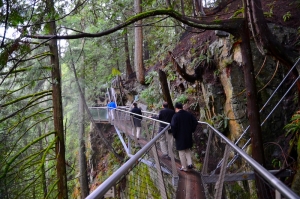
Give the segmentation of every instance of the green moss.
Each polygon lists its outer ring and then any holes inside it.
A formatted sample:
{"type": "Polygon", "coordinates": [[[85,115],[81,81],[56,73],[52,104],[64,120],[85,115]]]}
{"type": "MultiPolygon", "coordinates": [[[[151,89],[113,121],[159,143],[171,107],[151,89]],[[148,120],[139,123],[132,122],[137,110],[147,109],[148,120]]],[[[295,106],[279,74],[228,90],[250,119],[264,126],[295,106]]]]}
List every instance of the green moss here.
{"type": "Polygon", "coordinates": [[[252,198],[248,189],[244,187],[248,187],[248,183],[245,184],[242,188],[238,182],[233,182],[235,183],[225,185],[226,187],[226,191],[227,189],[226,193],[228,193],[229,197],[227,198],[234,199],[239,198],[248,199],[252,199],[252,198]]]}
{"type": "Polygon", "coordinates": [[[127,176],[127,191],[128,189],[127,195],[131,198],[149,198],[150,194],[153,198],[161,198],[160,193],[155,182],[151,177],[149,169],[147,165],[141,163],[136,166],[127,176]]]}
{"type": "Polygon", "coordinates": [[[223,21],[219,19],[215,19],[213,22],[217,23],[221,23],[223,21]]]}
{"type": "Polygon", "coordinates": [[[244,12],[244,8],[242,8],[234,12],[234,15],[233,13],[232,18],[236,18],[239,14],[243,14],[244,12]]]}

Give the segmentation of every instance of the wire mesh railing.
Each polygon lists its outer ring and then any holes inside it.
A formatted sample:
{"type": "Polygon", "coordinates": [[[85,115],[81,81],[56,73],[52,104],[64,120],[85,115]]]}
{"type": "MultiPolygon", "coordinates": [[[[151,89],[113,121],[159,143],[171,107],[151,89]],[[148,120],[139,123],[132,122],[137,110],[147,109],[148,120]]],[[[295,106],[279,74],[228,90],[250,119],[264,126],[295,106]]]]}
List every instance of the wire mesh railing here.
{"type": "MultiPolygon", "coordinates": [[[[152,118],[150,112],[143,112],[143,116],[140,119],[141,126],[140,127],[139,139],[137,139],[137,132],[133,118],[135,114],[128,111],[128,107],[119,107],[113,110],[113,117],[109,116],[109,121],[114,125],[119,136],[130,159],[97,188],[88,198],[102,198],[110,189],[114,188],[114,197],[119,198],[175,198],[175,194],[179,179],[175,164],[173,139],[167,139],[170,125],[166,122],[167,127],[161,129],[160,125],[161,121],[152,118]],[[162,155],[166,150],[170,157],[167,161],[163,161],[162,155]],[[163,147],[162,140],[167,141],[167,148],[163,147]]],[[[205,151],[201,176],[206,198],[277,198],[300,198],[299,196],[292,191],[281,181],[277,178],[289,176],[291,171],[268,171],[255,161],[243,150],[229,140],[222,134],[209,124],[204,122],[199,122],[197,130],[208,133],[207,147],[205,151]],[[257,191],[262,190],[262,192],[257,191]]],[[[240,144],[243,145],[246,139],[241,139],[240,144]]]]}
{"type": "Polygon", "coordinates": [[[169,139],[166,144],[167,152],[170,158],[163,159],[162,148],[161,141],[168,136],[168,130],[171,126],[167,123],[165,128],[161,129],[160,126],[161,121],[151,118],[149,113],[144,113],[140,121],[141,125],[140,130],[139,139],[137,139],[137,129],[133,120],[134,113],[125,110],[121,107],[113,110],[113,118],[109,118],[109,121],[114,125],[130,159],[125,163],[86,198],[90,199],[95,198],[102,198],[110,189],[114,189],[114,197],[121,198],[166,198],[175,198],[177,184],[178,182],[178,175],[175,164],[175,160],[173,152],[173,148],[172,139],[169,139]]]}
{"type": "Polygon", "coordinates": [[[254,160],[243,150],[230,141],[229,139],[207,123],[203,122],[199,122],[203,127],[207,129],[209,135],[201,175],[206,197],[215,199],[222,198],[274,198],[278,199],[283,197],[290,198],[300,198],[300,197],[291,190],[280,180],[277,178],[289,175],[289,171],[268,171],[254,160]],[[231,162],[232,158],[235,158],[235,162],[231,162]]]}

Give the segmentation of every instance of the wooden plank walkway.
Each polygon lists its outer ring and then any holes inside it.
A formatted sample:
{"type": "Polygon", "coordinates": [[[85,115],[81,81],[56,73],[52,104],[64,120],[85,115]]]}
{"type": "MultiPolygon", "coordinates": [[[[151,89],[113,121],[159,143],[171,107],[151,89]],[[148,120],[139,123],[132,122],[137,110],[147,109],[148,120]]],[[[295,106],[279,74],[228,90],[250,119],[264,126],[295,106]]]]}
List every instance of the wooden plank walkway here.
{"type": "MultiPolygon", "coordinates": [[[[178,185],[176,193],[176,199],[205,199],[205,197],[204,190],[202,185],[200,173],[192,169],[187,171],[188,172],[182,171],[179,170],[180,169],[181,165],[179,160],[176,160],[176,168],[178,168],[178,170],[179,179],[178,185]]],[[[161,162],[167,166],[167,167],[171,168],[171,160],[163,158],[162,154],[158,149],[158,154],[161,162]]],[[[136,140],[141,147],[142,147],[147,144],[147,141],[143,139],[139,139],[141,140],[136,140]]]]}

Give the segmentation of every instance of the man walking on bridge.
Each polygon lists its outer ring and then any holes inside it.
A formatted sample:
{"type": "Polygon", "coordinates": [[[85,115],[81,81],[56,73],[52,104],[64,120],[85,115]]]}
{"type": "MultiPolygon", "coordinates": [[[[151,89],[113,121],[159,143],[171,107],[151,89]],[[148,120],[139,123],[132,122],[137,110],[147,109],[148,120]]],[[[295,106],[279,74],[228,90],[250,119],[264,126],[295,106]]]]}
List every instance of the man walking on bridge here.
{"type": "Polygon", "coordinates": [[[171,124],[171,130],[176,143],[176,149],[178,150],[181,163],[182,167],[179,169],[182,171],[187,171],[187,168],[192,169],[193,167],[191,155],[191,149],[193,145],[193,141],[192,134],[196,129],[198,123],[196,118],[190,113],[184,110],[183,111],[183,106],[181,103],[177,102],[175,104],[175,112],[176,112],[172,119],[171,124]]]}
{"type": "MultiPolygon", "coordinates": [[[[170,129],[167,133],[160,138],[160,144],[161,150],[163,154],[163,157],[169,159],[169,154],[167,146],[167,142],[169,145],[169,149],[172,150],[172,146],[173,139],[171,130],[170,129]]],[[[172,118],[175,113],[175,111],[171,109],[168,108],[168,104],[167,102],[163,102],[163,109],[161,110],[160,111],[158,116],[153,116],[152,118],[156,119],[169,123],[171,123],[172,118]]],[[[168,124],[160,123],[159,126],[159,132],[161,132],[167,125],[168,124]]]]}
{"type": "Polygon", "coordinates": [[[132,134],[134,137],[135,135],[138,140],[139,140],[140,133],[141,127],[141,123],[142,117],[138,115],[142,115],[142,113],[141,109],[137,107],[137,103],[135,101],[133,104],[134,107],[133,107],[130,112],[135,113],[131,115],[133,115],[133,125],[134,125],[132,130],[132,134]],[[136,136],[135,134],[136,131],[136,136]],[[139,114],[137,115],[135,114],[139,114]]]}

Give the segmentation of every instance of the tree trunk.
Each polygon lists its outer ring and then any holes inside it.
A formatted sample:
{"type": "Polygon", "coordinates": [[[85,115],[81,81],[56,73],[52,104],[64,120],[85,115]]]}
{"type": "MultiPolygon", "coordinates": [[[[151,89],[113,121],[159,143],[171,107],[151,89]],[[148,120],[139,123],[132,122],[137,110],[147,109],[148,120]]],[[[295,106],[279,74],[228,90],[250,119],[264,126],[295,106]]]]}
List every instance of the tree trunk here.
{"type": "Polygon", "coordinates": [[[166,4],[168,8],[169,7],[171,6],[170,0],[166,0],[166,4]]]}
{"type": "Polygon", "coordinates": [[[180,1],[181,5],[181,13],[184,17],[185,16],[184,5],[184,0],[182,0],[180,1]]]}
{"type": "Polygon", "coordinates": [[[193,16],[196,17],[197,15],[197,10],[195,1],[197,0],[192,0],[191,4],[192,3],[193,16]]]}
{"type": "MultiPolygon", "coordinates": [[[[43,190],[43,196],[45,199],[48,193],[47,189],[46,174],[45,165],[46,164],[42,163],[41,170],[41,178],[43,190]]],[[[37,126],[39,137],[43,136],[42,135],[41,128],[40,124],[38,125],[37,126]]],[[[43,142],[41,139],[39,142],[39,150],[42,151],[43,149],[43,142]]],[[[40,157],[42,159],[43,154],[41,154],[40,157]]]]}
{"type": "Polygon", "coordinates": [[[168,87],[167,77],[164,71],[160,70],[158,71],[159,77],[159,79],[162,90],[163,96],[163,100],[167,102],[169,108],[174,110],[174,108],[172,100],[170,93],[169,86],[168,87]]]}
{"type": "MultiPolygon", "coordinates": [[[[143,63],[143,40],[142,25],[142,21],[140,20],[135,23],[135,54],[134,61],[135,59],[134,66],[135,64],[136,77],[138,82],[143,85],[145,84],[145,71],[143,63]]],[[[135,10],[136,14],[140,13],[142,12],[141,1],[142,0],[135,0],[135,10]]]]}
{"type": "MultiPolygon", "coordinates": [[[[55,134],[56,139],[55,148],[57,164],[56,163],[57,176],[58,180],[57,184],[58,188],[58,192],[57,199],[68,199],[67,180],[66,170],[65,151],[65,144],[63,122],[62,96],[61,93],[61,74],[59,62],[58,48],[56,39],[52,39],[49,43],[50,52],[51,56],[50,57],[52,69],[51,74],[52,72],[52,86],[53,114],[55,134]]],[[[48,14],[55,17],[55,9],[53,0],[47,0],[47,6],[48,14]]],[[[56,25],[54,17],[49,24],[49,31],[51,35],[57,35],[56,30],[56,25]]]]}
{"type": "MultiPolygon", "coordinates": [[[[244,73],[245,84],[247,100],[247,115],[249,120],[251,141],[252,149],[252,158],[264,167],[265,167],[265,163],[263,145],[261,130],[260,121],[259,109],[257,99],[257,92],[254,73],[254,69],[251,50],[249,32],[247,19],[245,21],[242,28],[239,32],[242,40],[241,44],[241,48],[242,58],[243,62],[242,65],[244,73]]],[[[255,178],[256,185],[258,192],[258,197],[262,199],[266,199],[270,197],[270,193],[268,188],[256,173],[255,178]]]]}
{"type": "Polygon", "coordinates": [[[125,31],[124,38],[124,49],[125,53],[126,67],[126,73],[127,79],[133,72],[132,67],[130,61],[129,51],[128,44],[129,46],[128,41],[128,37],[127,28],[123,31],[125,31]]]}
{"type": "Polygon", "coordinates": [[[144,52],[144,60],[146,60],[150,59],[150,55],[149,46],[147,41],[144,41],[144,48],[143,46],[144,52]]]}
{"type": "Polygon", "coordinates": [[[205,14],[203,7],[203,4],[202,0],[195,0],[198,2],[199,10],[198,12],[202,14],[202,15],[206,15],[205,14]]]}
{"type": "MultiPolygon", "coordinates": [[[[82,97],[79,97],[79,161],[80,181],[80,186],[81,198],[83,199],[87,197],[89,193],[88,177],[87,170],[86,150],[85,141],[85,112],[84,105],[82,97]]],[[[85,78],[85,66],[83,65],[82,79],[83,81],[84,83],[85,78]]],[[[83,95],[84,97],[85,95],[85,84],[83,83],[82,89],[83,95]]]]}

